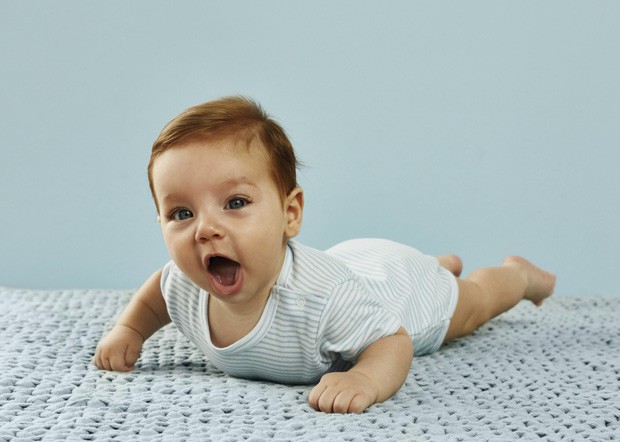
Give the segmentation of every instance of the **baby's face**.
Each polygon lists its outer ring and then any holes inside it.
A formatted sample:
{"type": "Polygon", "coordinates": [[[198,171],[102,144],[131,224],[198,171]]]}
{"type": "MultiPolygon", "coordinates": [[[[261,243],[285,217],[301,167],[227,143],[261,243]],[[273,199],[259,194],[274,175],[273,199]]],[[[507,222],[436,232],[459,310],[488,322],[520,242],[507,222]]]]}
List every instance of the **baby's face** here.
{"type": "Polygon", "coordinates": [[[296,188],[284,203],[271,176],[267,154],[258,146],[236,146],[230,141],[224,140],[215,142],[198,142],[172,148],[156,159],[153,168],[153,179],[163,237],[175,263],[193,282],[208,292],[219,301],[245,308],[250,307],[262,308],[277,278],[284,260],[286,239],[297,235],[301,219],[302,191],[296,188]]]}

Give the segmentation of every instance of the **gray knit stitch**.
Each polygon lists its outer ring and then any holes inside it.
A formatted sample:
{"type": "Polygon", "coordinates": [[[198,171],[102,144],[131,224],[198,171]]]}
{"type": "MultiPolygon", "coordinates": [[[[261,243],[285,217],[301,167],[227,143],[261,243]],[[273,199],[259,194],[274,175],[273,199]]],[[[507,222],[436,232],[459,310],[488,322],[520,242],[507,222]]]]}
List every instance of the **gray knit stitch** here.
{"type": "Polygon", "coordinates": [[[122,291],[37,291],[0,288],[0,441],[74,440],[269,441],[310,440],[341,441],[478,440],[613,440],[620,437],[620,298],[584,298],[554,297],[537,309],[527,302],[489,323],[471,336],[447,345],[432,355],[416,359],[404,387],[389,401],[374,406],[361,415],[330,415],[313,411],[306,403],[311,386],[289,386],[231,378],[220,373],[171,325],[149,339],[135,371],[128,374],[101,371],[89,364],[97,342],[127,302],[131,293],[122,291]]]}

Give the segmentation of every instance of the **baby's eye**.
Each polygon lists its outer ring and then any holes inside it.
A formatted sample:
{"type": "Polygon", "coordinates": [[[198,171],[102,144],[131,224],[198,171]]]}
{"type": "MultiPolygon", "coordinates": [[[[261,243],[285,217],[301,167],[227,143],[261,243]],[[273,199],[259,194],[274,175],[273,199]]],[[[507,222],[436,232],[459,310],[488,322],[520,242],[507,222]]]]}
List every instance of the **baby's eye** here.
{"type": "Polygon", "coordinates": [[[226,208],[229,209],[238,209],[242,208],[246,206],[248,202],[245,198],[235,197],[237,198],[233,198],[227,202],[226,208]]]}
{"type": "Polygon", "coordinates": [[[190,210],[186,209],[178,209],[171,214],[170,218],[179,221],[185,220],[190,218],[193,217],[193,213],[190,210]]]}

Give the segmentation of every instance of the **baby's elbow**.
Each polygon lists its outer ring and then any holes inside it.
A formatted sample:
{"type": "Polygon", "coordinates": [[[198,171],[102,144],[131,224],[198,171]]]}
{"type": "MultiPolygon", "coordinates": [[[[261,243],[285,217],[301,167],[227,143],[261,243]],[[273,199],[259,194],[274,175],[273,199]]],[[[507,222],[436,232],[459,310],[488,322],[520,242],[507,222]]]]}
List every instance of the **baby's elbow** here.
{"type": "Polygon", "coordinates": [[[401,351],[402,356],[412,361],[414,352],[413,342],[408,332],[401,326],[395,335],[399,337],[399,344],[401,351]]]}

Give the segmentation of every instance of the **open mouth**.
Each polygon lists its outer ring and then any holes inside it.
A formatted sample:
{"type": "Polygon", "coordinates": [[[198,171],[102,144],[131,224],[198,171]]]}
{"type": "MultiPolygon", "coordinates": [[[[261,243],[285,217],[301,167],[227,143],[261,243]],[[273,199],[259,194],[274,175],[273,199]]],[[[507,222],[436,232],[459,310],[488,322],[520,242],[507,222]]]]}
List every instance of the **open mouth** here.
{"type": "Polygon", "coordinates": [[[212,279],[218,283],[219,286],[228,287],[234,286],[238,282],[240,266],[238,262],[232,260],[222,256],[214,256],[209,259],[208,266],[208,271],[212,279]]]}

